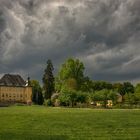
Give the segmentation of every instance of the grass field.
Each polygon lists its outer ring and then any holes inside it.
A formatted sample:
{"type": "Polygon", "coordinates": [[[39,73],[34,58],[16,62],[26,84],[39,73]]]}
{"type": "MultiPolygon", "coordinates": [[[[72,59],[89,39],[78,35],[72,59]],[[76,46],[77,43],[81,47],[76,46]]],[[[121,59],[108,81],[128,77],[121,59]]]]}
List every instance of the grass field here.
{"type": "Polygon", "coordinates": [[[14,107],[0,108],[0,140],[67,140],[71,139],[80,140],[140,140],[140,110],[105,110],[83,109],[77,109],[55,108],[51,108],[36,106],[12,106],[14,107]]]}

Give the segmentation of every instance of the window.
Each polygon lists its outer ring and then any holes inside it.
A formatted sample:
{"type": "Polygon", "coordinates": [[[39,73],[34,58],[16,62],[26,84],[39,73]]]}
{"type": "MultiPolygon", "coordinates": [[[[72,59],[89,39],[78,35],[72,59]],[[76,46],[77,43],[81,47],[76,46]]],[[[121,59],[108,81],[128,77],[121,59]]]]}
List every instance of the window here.
{"type": "Polygon", "coordinates": [[[13,97],[15,98],[15,93],[13,93],[13,97]]]}

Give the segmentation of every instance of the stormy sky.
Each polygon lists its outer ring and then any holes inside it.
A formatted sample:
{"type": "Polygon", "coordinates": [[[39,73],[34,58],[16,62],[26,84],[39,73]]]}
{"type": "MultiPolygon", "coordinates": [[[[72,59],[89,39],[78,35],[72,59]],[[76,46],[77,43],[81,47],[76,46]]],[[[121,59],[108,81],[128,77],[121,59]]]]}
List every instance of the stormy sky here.
{"type": "Polygon", "coordinates": [[[116,82],[117,81],[124,81],[139,82],[140,78],[140,0],[0,0],[0,77],[5,73],[18,73],[25,77],[29,75],[33,79],[41,80],[47,59],[52,59],[55,69],[55,73],[57,73],[60,66],[67,58],[71,57],[80,59],[85,64],[85,74],[89,76],[91,79],[98,80],[104,80],[116,82]]]}

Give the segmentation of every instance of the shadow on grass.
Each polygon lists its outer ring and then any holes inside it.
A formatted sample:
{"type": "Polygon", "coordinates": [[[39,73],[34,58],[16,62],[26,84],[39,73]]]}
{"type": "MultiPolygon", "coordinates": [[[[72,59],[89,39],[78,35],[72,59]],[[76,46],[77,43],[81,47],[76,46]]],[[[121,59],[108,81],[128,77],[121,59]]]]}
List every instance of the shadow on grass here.
{"type": "Polygon", "coordinates": [[[24,134],[20,134],[8,133],[4,133],[0,134],[0,140],[68,140],[68,136],[62,135],[39,135],[33,134],[35,135],[31,134],[30,137],[28,133],[28,135],[24,134]]]}

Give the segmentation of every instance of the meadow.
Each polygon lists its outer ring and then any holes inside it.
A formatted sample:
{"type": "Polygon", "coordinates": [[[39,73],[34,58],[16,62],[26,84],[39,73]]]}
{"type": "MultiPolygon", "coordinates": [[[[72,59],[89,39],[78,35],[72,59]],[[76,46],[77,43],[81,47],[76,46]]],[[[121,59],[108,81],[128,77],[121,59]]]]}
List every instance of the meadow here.
{"type": "Polygon", "coordinates": [[[14,106],[10,107],[0,107],[0,140],[140,140],[140,110],[133,110],[125,109],[127,110],[119,109],[103,109],[105,110],[99,109],[87,109],[65,108],[51,108],[40,106],[14,106]]]}

